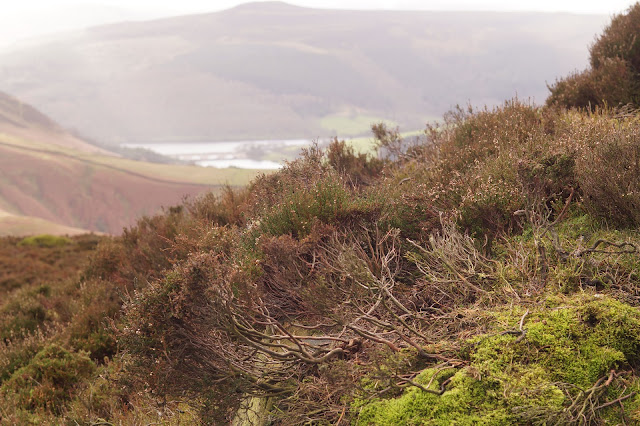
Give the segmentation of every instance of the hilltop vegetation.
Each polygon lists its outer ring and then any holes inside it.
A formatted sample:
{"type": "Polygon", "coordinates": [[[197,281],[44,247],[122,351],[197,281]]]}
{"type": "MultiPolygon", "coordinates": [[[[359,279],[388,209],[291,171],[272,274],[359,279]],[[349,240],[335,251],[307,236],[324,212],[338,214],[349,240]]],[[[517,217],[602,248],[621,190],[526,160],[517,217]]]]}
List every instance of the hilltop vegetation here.
{"type": "MultiPolygon", "coordinates": [[[[117,238],[102,238],[86,267],[74,269],[62,261],[53,268],[81,272],[42,284],[16,272],[0,307],[0,421],[4,423],[137,424],[227,424],[232,421],[259,424],[449,425],[640,424],[640,213],[640,117],[627,109],[599,108],[593,111],[535,106],[515,98],[494,109],[454,109],[439,126],[427,127],[420,143],[407,147],[397,132],[377,124],[372,130],[387,159],[358,154],[337,139],[324,153],[314,147],[276,173],[259,177],[246,187],[206,195],[146,218],[117,238]]],[[[24,252],[41,259],[62,259],[83,247],[81,238],[62,241],[46,237],[27,240],[5,239],[1,248],[15,258],[24,252]]]]}
{"type": "Polygon", "coordinates": [[[634,6],[626,13],[614,17],[611,23],[590,47],[590,55],[589,68],[581,72],[577,72],[565,78],[559,80],[550,88],[551,94],[547,101],[548,104],[593,109],[599,106],[606,105],[612,106],[623,105],[637,108],[640,104],[640,84],[638,76],[640,72],[640,41],[636,38],[640,30],[640,7],[634,6]]]}

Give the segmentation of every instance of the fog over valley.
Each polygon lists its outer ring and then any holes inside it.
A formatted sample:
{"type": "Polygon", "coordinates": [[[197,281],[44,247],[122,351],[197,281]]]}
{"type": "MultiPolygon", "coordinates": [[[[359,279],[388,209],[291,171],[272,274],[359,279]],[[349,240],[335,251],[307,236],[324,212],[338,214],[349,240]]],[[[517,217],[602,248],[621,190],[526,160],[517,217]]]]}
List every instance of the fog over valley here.
{"type": "Polygon", "coordinates": [[[249,4],[214,13],[98,27],[59,36],[49,41],[0,55],[0,89],[34,105],[66,127],[103,144],[318,138],[368,135],[370,123],[386,119],[406,130],[418,130],[457,104],[496,105],[513,96],[542,103],[547,95],[546,83],[552,83],[556,77],[587,66],[588,43],[607,20],[607,16],[543,13],[465,12],[354,11],[309,9],[275,2],[249,4]]]}

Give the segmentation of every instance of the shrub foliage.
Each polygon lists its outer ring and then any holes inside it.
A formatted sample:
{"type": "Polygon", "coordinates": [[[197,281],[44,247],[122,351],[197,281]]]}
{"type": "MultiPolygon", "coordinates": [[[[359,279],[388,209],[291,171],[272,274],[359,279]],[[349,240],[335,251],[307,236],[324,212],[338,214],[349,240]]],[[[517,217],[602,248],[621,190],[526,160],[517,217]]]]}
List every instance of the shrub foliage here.
{"type": "MultiPolygon", "coordinates": [[[[315,146],[277,172],[258,177],[246,188],[226,188],[143,218],[119,237],[75,237],[70,239],[0,240],[0,424],[362,424],[631,424],[640,422],[640,260],[640,213],[640,123],[634,111],[599,107],[588,111],[535,106],[515,98],[494,109],[455,108],[408,147],[398,131],[374,124],[380,158],[357,154],[344,142],[336,140],[324,151],[315,146]]],[[[616,18],[592,48],[591,70],[555,83],[549,103],[578,106],[635,101],[636,43],[638,5],[616,18]]]]}

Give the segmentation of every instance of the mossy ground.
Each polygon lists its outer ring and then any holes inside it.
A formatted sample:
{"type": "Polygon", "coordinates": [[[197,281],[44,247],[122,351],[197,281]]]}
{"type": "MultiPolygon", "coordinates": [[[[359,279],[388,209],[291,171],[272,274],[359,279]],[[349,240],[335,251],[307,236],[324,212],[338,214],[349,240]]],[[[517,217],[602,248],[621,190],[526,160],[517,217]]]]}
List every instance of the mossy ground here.
{"type": "MultiPolygon", "coordinates": [[[[491,334],[482,335],[466,341],[463,350],[465,363],[461,367],[447,370],[425,369],[414,380],[423,385],[430,383],[429,390],[438,391],[443,381],[450,379],[442,396],[428,393],[416,387],[410,387],[399,398],[359,401],[361,406],[357,424],[366,425],[455,425],[565,424],[579,421],[579,411],[582,405],[570,409],[572,401],[578,399],[602,377],[607,377],[612,370],[622,374],[588,410],[640,390],[640,381],[629,373],[638,366],[640,343],[640,310],[602,295],[577,294],[573,296],[550,298],[543,306],[532,308],[523,321],[524,338],[520,338],[519,323],[523,315],[523,308],[508,308],[484,313],[485,319],[490,322],[491,334]],[[514,334],[502,334],[513,330],[514,334]]],[[[640,397],[636,394],[624,401],[628,412],[636,414],[640,404],[640,397]]],[[[610,416],[619,420],[617,406],[610,405],[597,414],[603,418],[610,416]]]]}

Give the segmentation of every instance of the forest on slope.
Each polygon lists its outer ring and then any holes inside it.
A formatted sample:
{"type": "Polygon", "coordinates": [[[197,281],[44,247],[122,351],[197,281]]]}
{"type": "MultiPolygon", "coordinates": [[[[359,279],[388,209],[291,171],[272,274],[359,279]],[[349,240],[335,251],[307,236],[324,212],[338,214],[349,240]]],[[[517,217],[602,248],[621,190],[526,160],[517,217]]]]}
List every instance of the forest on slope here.
{"type": "Polygon", "coordinates": [[[618,91],[616,98],[606,86],[637,88],[640,52],[640,3],[613,20],[592,46],[590,68],[556,81],[545,107],[514,99],[492,109],[454,109],[439,126],[428,127],[421,142],[407,147],[396,131],[377,124],[372,131],[389,158],[375,158],[355,152],[338,140],[325,151],[314,148],[276,173],[256,178],[247,187],[204,196],[166,210],[164,214],[143,218],[120,237],[42,237],[1,239],[0,259],[33,259],[42,273],[29,274],[18,264],[1,269],[0,287],[0,422],[8,424],[49,423],[94,424],[347,424],[368,425],[453,424],[640,424],[640,233],[640,106],[634,92],[618,91]],[[586,98],[588,108],[576,108],[586,98]]]}

